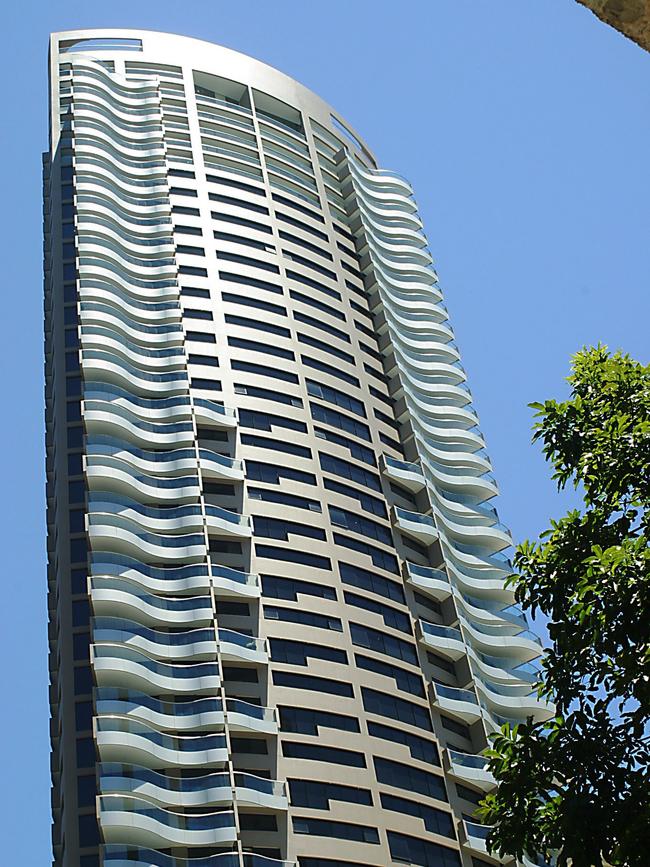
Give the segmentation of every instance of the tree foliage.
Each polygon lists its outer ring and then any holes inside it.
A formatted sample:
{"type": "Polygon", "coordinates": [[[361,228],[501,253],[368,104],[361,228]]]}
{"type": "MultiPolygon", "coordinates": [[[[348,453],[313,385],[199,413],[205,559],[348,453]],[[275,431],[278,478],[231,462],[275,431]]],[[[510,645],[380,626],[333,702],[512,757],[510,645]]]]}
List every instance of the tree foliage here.
{"type": "Polygon", "coordinates": [[[540,694],[556,704],[556,717],[542,722],[529,721],[511,730],[507,725],[494,738],[487,756],[498,785],[479,808],[482,820],[494,827],[487,841],[494,851],[519,857],[548,858],[553,851],[559,864],[575,867],[639,867],[650,864],[650,370],[622,353],[612,354],[603,346],[583,350],[573,357],[570,400],[531,405],[536,411],[534,441],[540,441],[560,490],[572,483],[582,496],[584,506],[551,523],[538,542],[523,542],[515,555],[516,574],[509,579],[524,610],[547,617],[551,646],[544,655],[540,694]]]}

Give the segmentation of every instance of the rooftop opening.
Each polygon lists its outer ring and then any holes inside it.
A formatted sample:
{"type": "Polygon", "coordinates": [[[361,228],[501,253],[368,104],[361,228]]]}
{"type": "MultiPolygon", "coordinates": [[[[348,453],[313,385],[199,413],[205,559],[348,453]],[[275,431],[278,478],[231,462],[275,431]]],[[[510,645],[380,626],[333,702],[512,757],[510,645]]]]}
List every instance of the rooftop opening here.
{"type": "Polygon", "coordinates": [[[260,116],[268,118],[302,134],[304,128],[300,111],[286,103],[268,94],[254,89],[253,92],[253,99],[256,111],[260,116]]]}
{"type": "Polygon", "coordinates": [[[251,105],[249,89],[246,85],[226,78],[194,70],[193,75],[195,92],[200,95],[213,98],[224,102],[250,109],[251,105]]]}

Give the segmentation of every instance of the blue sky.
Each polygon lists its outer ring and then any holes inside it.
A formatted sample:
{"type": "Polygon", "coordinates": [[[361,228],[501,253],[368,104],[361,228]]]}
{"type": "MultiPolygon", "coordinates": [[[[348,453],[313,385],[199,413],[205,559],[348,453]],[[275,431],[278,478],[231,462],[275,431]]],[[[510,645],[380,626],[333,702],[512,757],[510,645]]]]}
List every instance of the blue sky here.
{"type": "Polygon", "coordinates": [[[43,431],[40,153],[47,143],[46,53],[48,31],[78,27],[138,27],[182,33],[221,43],[275,65],[321,94],[370,142],[382,164],[407,176],[413,182],[502,493],[498,508],[518,539],[534,536],[567,505],[556,494],[538,449],[530,447],[530,401],[564,395],[569,356],[584,344],[603,341],[648,362],[650,182],[647,160],[650,126],[648,87],[650,57],[571,0],[401,0],[331,0],[327,4],[288,0],[168,2],[27,2],[9,4],[3,15],[3,138],[4,342],[5,423],[1,426],[4,492],[0,525],[5,534],[2,621],[2,780],[0,806],[3,863],[39,867],[49,862],[49,789],[43,431]]]}

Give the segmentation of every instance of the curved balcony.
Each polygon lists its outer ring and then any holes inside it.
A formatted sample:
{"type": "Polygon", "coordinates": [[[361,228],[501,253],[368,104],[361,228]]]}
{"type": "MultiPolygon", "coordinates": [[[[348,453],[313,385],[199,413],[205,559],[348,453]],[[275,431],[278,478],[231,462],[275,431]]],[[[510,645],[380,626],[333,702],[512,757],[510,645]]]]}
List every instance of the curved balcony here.
{"type": "Polygon", "coordinates": [[[106,553],[93,553],[90,558],[93,581],[98,589],[117,586],[111,581],[102,581],[101,579],[121,579],[133,585],[132,592],[138,593],[137,586],[153,594],[206,594],[210,587],[210,579],[206,563],[172,567],[156,567],[147,565],[136,559],[117,554],[106,553]]]}
{"type": "Polygon", "coordinates": [[[161,660],[210,660],[216,657],[218,646],[213,628],[195,629],[179,632],[162,632],[142,625],[132,620],[114,617],[96,617],[92,623],[92,635],[94,643],[121,643],[126,646],[141,650],[148,655],[161,660]]]}
{"type": "Polygon", "coordinates": [[[525,662],[539,657],[542,649],[538,637],[529,630],[514,635],[503,631],[488,631],[487,627],[469,623],[461,617],[460,622],[462,631],[467,643],[476,650],[494,656],[513,657],[525,662]]]}
{"type": "Polygon", "coordinates": [[[486,842],[488,834],[492,830],[490,826],[486,826],[464,820],[461,824],[462,830],[461,841],[462,847],[470,852],[485,854],[492,858],[500,864],[516,864],[515,860],[509,856],[499,857],[498,855],[489,853],[487,847],[486,842]]]}
{"type": "Polygon", "coordinates": [[[185,394],[189,392],[189,380],[185,370],[166,373],[151,373],[129,364],[118,355],[106,351],[94,350],[82,350],[81,357],[81,367],[84,374],[87,378],[95,378],[108,383],[113,383],[137,394],[150,395],[162,395],[185,394]]]}
{"type": "Polygon", "coordinates": [[[214,662],[205,662],[182,665],[161,662],[147,655],[143,652],[120,644],[91,644],[91,663],[97,685],[145,692],[163,693],[175,695],[188,694],[204,695],[213,694],[219,689],[221,684],[218,664],[214,662]]]}
{"type": "Polygon", "coordinates": [[[88,515],[117,515],[137,524],[139,528],[156,533],[175,535],[193,532],[200,533],[203,527],[203,516],[200,504],[190,504],[163,506],[154,506],[144,505],[137,500],[110,492],[99,491],[90,493],[88,500],[88,515]]]}
{"type": "Polygon", "coordinates": [[[490,791],[496,784],[495,778],[487,768],[488,764],[487,758],[481,755],[467,754],[448,748],[444,752],[446,769],[451,776],[464,782],[472,784],[486,791],[490,791]]]}
{"type": "Polygon", "coordinates": [[[160,773],[148,768],[126,764],[112,763],[102,763],[99,767],[99,783],[98,790],[100,795],[113,794],[130,795],[143,798],[155,805],[188,808],[233,805],[233,790],[230,774],[226,772],[219,772],[197,777],[178,777],[160,773]]]}
{"type": "Polygon", "coordinates": [[[205,425],[220,428],[234,428],[237,424],[237,416],[235,410],[224,406],[214,401],[204,398],[193,397],[194,413],[198,422],[205,425]]]}
{"type": "Polygon", "coordinates": [[[206,504],[205,509],[206,524],[209,533],[213,533],[219,535],[233,536],[239,538],[251,538],[252,534],[252,525],[250,516],[231,511],[218,506],[206,504]]]}
{"type": "Polygon", "coordinates": [[[99,328],[95,326],[87,326],[81,328],[81,343],[82,353],[89,354],[93,352],[101,353],[120,358],[132,369],[141,369],[150,373],[156,373],[176,371],[186,371],[186,360],[185,355],[181,347],[155,350],[145,348],[125,340],[118,334],[106,328],[99,328]]]}
{"type": "Polygon", "coordinates": [[[437,541],[439,535],[432,516],[410,511],[394,505],[393,510],[394,524],[400,531],[414,538],[419,542],[425,545],[430,545],[437,541]]]}
{"type": "Polygon", "coordinates": [[[152,626],[173,627],[186,627],[210,626],[214,619],[211,596],[159,596],[141,591],[131,580],[117,577],[104,578],[93,575],[91,579],[91,600],[94,616],[119,617],[152,626]]]}
{"type": "Polygon", "coordinates": [[[140,528],[137,522],[118,515],[104,513],[87,515],[87,528],[90,544],[93,551],[107,551],[162,562],[194,562],[205,559],[207,552],[204,534],[168,535],[148,532],[140,528]]]}
{"type": "Polygon", "coordinates": [[[228,457],[201,447],[199,450],[199,466],[204,477],[208,479],[229,479],[235,481],[243,481],[244,477],[243,461],[228,457]]]}
{"type": "Polygon", "coordinates": [[[183,346],[184,333],[181,327],[176,325],[165,325],[151,326],[129,319],[112,306],[95,302],[82,301],[80,306],[82,327],[104,328],[124,337],[128,342],[151,349],[165,349],[183,346]]]}
{"type": "Polygon", "coordinates": [[[404,560],[403,567],[403,575],[405,582],[415,590],[433,598],[438,601],[442,601],[452,595],[452,587],[448,576],[444,569],[422,566],[404,560]]]}
{"type": "Polygon", "coordinates": [[[240,633],[230,629],[219,629],[218,632],[221,657],[224,662],[246,662],[258,664],[267,664],[268,656],[265,641],[260,638],[240,633]]]}
{"type": "Polygon", "coordinates": [[[264,707],[247,702],[240,699],[226,699],[226,716],[230,732],[255,732],[272,735],[278,733],[278,725],[275,707],[264,707]]]}
{"type": "Polygon", "coordinates": [[[228,750],[225,735],[219,734],[180,736],[166,734],[135,720],[118,717],[96,717],[94,721],[95,739],[101,762],[127,763],[150,768],[183,768],[222,767],[228,761],[228,750]]]}
{"type": "Polygon", "coordinates": [[[420,620],[417,629],[417,638],[424,646],[429,648],[438,654],[454,661],[459,659],[466,654],[466,646],[461,631],[454,627],[439,625],[420,620]]]}
{"type": "Polygon", "coordinates": [[[380,457],[380,466],[385,475],[390,479],[397,482],[413,492],[421,490],[426,484],[422,469],[419,463],[408,462],[395,459],[383,453],[380,457]]]}
{"type": "MultiPolygon", "coordinates": [[[[198,475],[176,476],[161,476],[148,473],[144,474],[138,469],[133,468],[131,461],[104,455],[89,454],[86,458],[86,477],[90,491],[115,495],[134,500],[146,498],[147,501],[161,504],[170,503],[189,503],[198,501],[201,491],[198,475]]],[[[196,459],[192,469],[197,470],[196,459]]]]}
{"type": "Polygon", "coordinates": [[[234,772],[234,781],[238,805],[264,810],[279,811],[284,811],[288,809],[288,801],[285,782],[259,777],[249,773],[234,772]]]}
{"type": "Polygon", "coordinates": [[[208,847],[233,842],[237,839],[234,813],[230,811],[192,815],[174,813],[153,805],[147,800],[133,796],[103,795],[98,797],[98,820],[105,842],[130,843],[153,848],[184,847],[208,847]]]}
{"type": "Polygon", "coordinates": [[[190,446],[194,441],[194,431],[191,421],[183,422],[151,422],[138,413],[127,407],[105,400],[83,399],[83,416],[88,434],[107,434],[143,446],[175,447],[190,446]]]}
{"type": "Polygon", "coordinates": [[[490,681],[496,684],[525,686],[523,685],[533,686],[539,683],[541,674],[540,666],[534,662],[528,662],[513,665],[513,661],[504,656],[492,656],[475,650],[468,646],[467,650],[471,669],[475,676],[483,680],[490,681]]]}
{"type": "MultiPolygon", "coordinates": [[[[108,844],[103,847],[103,862],[106,867],[242,867],[238,853],[223,853],[207,857],[185,859],[164,854],[160,852],[135,846],[108,844]]],[[[297,862],[280,860],[252,853],[243,852],[243,867],[298,867],[297,862]]]]}
{"type": "Polygon", "coordinates": [[[261,587],[258,575],[237,570],[211,562],[212,583],[216,597],[231,598],[241,597],[256,598],[261,597],[261,587]]]}
{"type": "Polygon", "coordinates": [[[555,711],[551,703],[543,699],[539,698],[536,691],[531,691],[529,687],[507,687],[483,681],[477,677],[475,682],[477,691],[481,697],[483,706],[487,708],[490,713],[495,712],[499,715],[504,714],[509,718],[523,721],[530,716],[536,721],[548,719],[554,715],[555,711]]]}
{"type": "Polygon", "coordinates": [[[469,724],[474,723],[483,716],[476,694],[473,690],[450,687],[434,681],[431,685],[432,689],[432,702],[442,710],[462,719],[469,724]]]}
{"type": "Polygon", "coordinates": [[[192,699],[187,701],[167,701],[138,691],[113,687],[98,687],[95,694],[95,707],[97,716],[118,716],[135,720],[154,728],[177,732],[187,732],[205,730],[222,730],[225,723],[225,715],[220,698],[210,697],[192,699]]]}

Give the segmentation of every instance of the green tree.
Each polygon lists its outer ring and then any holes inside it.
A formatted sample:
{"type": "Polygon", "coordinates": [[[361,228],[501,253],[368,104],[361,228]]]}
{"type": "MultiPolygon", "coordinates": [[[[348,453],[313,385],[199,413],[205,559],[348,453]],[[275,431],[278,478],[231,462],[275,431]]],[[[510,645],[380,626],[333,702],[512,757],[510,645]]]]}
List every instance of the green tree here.
{"type": "Polygon", "coordinates": [[[569,512],[542,534],[539,541],[520,544],[515,557],[516,574],[509,579],[524,610],[546,616],[552,645],[544,654],[540,694],[555,703],[557,716],[547,721],[502,728],[488,749],[489,767],[499,784],[480,806],[480,819],[493,827],[487,842],[494,852],[535,860],[555,854],[558,864],[576,867],[648,867],[650,857],[650,367],[601,346],[582,350],[573,357],[570,400],[531,405],[536,411],[534,441],[540,441],[560,490],[572,483],[582,496],[583,507],[569,512]]]}

